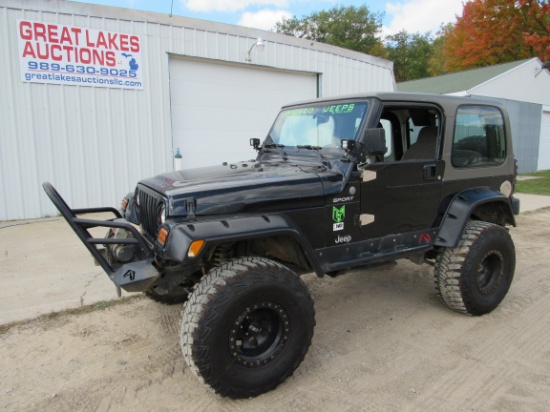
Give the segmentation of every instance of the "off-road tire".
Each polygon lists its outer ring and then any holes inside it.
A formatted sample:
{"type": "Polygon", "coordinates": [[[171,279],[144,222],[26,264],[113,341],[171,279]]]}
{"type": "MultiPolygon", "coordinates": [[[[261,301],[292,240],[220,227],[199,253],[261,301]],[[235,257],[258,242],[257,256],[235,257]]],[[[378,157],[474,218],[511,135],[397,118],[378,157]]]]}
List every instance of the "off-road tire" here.
{"type": "Polygon", "coordinates": [[[188,300],[189,292],[186,288],[179,287],[172,291],[166,294],[159,294],[152,288],[143,292],[145,296],[154,301],[164,304],[169,305],[180,304],[185,302],[188,300]]]}
{"type": "Polygon", "coordinates": [[[513,278],[515,267],[515,248],[512,240],[507,230],[501,226],[481,221],[468,221],[458,245],[454,248],[445,248],[438,254],[435,264],[435,286],[437,294],[451,309],[464,313],[477,316],[488,313],[495,309],[504,298],[509,289],[513,278]]]}
{"type": "Polygon", "coordinates": [[[305,284],[294,272],[279,263],[263,258],[252,258],[248,257],[229,261],[214,269],[201,279],[182,312],[181,345],[184,357],[191,370],[207,385],[220,395],[236,398],[257,396],[275,388],[293,373],[303,360],[310,345],[315,324],[313,300],[305,284]]]}

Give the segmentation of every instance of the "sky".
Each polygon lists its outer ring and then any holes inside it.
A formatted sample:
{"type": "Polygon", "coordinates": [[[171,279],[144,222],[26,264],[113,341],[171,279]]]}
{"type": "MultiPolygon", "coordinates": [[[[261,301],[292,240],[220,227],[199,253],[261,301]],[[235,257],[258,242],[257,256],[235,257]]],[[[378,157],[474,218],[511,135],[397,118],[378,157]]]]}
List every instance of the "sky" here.
{"type": "Polygon", "coordinates": [[[437,32],[441,24],[456,21],[456,16],[462,14],[463,3],[470,0],[392,0],[386,1],[364,0],[85,0],[71,0],[82,2],[100,4],[118,7],[152,11],[169,14],[177,15],[230,24],[269,30],[273,29],[277,21],[294,16],[299,18],[309,15],[313,12],[330,9],[336,6],[354,6],[359,7],[365,4],[372,13],[384,13],[382,36],[394,34],[402,30],[412,33],[425,33],[429,31],[433,34],[437,32]]]}

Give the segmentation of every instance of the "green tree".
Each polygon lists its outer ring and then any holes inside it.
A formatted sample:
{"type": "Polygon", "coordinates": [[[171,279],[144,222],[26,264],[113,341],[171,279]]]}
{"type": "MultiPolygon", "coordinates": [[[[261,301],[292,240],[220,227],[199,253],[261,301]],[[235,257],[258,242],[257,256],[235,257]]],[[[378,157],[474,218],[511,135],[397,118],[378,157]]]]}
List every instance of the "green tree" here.
{"type": "Polygon", "coordinates": [[[327,11],[314,12],[307,16],[300,18],[295,16],[289,19],[284,19],[276,24],[275,28],[277,32],[333,45],[378,56],[384,57],[384,47],[379,35],[382,24],[383,13],[373,13],[368,10],[367,5],[358,7],[352,6],[347,7],[337,6],[327,11]]]}
{"type": "Polygon", "coordinates": [[[446,61],[444,53],[444,48],[448,33],[452,30],[454,26],[453,23],[448,23],[445,25],[441,25],[439,30],[436,34],[435,38],[432,41],[432,53],[428,63],[430,76],[438,76],[446,73],[446,68],[445,63],[446,61]]]}
{"type": "Polygon", "coordinates": [[[429,65],[430,59],[433,53],[433,46],[430,33],[421,34],[419,33],[410,34],[404,30],[386,37],[386,47],[388,54],[388,58],[394,62],[394,73],[396,82],[400,82],[405,81],[428,77],[430,76],[429,65]]]}

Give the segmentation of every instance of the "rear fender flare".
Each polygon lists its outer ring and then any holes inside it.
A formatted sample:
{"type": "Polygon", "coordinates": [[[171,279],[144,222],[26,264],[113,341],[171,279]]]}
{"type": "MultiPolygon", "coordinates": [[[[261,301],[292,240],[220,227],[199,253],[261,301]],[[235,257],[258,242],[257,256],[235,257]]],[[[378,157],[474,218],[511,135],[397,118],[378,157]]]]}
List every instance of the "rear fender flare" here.
{"type": "Polygon", "coordinates": [[[478,208],[491,205],[497,210],[498,219],[483,219],[487,221],[504,226],[505,224],[516,225],[513,210],[510,199],[503,194],[495,190],[488,187],[480,187],[478,188],[468,189],[457,194],[451,201],[446,211],[437,236],[434,245],[444,247],[456,247],[463,231],[468,221],[478,208]]]}

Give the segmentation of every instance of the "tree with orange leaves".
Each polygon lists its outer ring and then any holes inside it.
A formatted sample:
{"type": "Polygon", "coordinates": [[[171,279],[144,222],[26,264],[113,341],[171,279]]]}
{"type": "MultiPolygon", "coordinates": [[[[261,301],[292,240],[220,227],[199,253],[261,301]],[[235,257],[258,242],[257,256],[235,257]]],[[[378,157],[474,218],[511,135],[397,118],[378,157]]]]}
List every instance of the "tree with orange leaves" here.
{"type": "Polygon", "coordinates": [[[457,23],[446,31],[443,49],[446,71],[456,71],[504,63],[538,56],[542,61],[550,60],[550,0],[473,0],[464,4],[462,17],[457,17],[457,23]]]}

